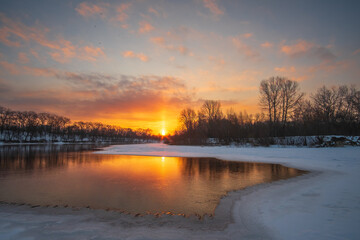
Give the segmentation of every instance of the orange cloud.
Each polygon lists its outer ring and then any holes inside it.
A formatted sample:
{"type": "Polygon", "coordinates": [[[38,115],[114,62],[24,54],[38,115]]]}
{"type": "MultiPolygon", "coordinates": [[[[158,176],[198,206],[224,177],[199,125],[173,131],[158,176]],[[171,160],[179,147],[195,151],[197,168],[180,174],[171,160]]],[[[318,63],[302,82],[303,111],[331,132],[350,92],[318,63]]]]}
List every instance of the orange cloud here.
{"type": "Polygon", "coordinates": [[[3,69],[7,70],[10,74],[15,75],[17,75],[21,73],[20,70],[16,64],[10,63],[6,61],[0,61],[0,65],[3,69]]]}
{"type": "Polygon", "coordinates": [[[154,28],[150,23],[145,21],[141,21],[140,23],[139,21],[139,27],[140,25],[138,32],[142,34],[142,33],[146,33],[151,31],[155,29],[154,28]]]}
{"type": "Polygon", "coordinates": [[[309,77],[309,76],[305,74],[303,73],[305,72],[299,73],[298,70],[293,66],[289,67],[275,67],[274,70],[275,71],[278,73],[282,73],[280,74],[291,79],[299,82],[304,81],[310,78],[309,77]]]}
{"type": "Polygon", "coordinates": [[[11,19],[6,17],[4,14],[0,13],[0,20],[3,24],[3,25],[0,29],[0,41],[6,45],[8,46],[15,47],[19,47],[23,44],[18,40],[22,40],[27,41],[31,38],[29,33],[31,33],[34,35],[38,34],[39,32],[37,29],[28,27],[21,23],[16,22],[11,20],[11,19]]]}
{"type": "Polygon", "coordinates": [[[100,57],[105,57],[105,53],[103,51],[100,47],[86,46],[80,49],[80,54],[79,58],[89,61],[95,61],[100,57]]]}
{"type": "Polygon", "coordinates": [[[120,22],[122,22],[122,23],[126,21],[128,17],[128,14],[125,12],[130,8],[131,4],[132,3],[123,3],[118,7],[116,9],[117,14],[115,19],[120,22]]]}
{"type": "Polygon", "coordinates": [[[124,52],[123,53],[123,57],[128,58],[136,58],[144,62],[150,61],[149,60],[149,59],[145,54],[141,53],[135,53],[132,51],[126,51],[124,52]]]}
{"type": "Polygon", "coordinates": [[[40,76],[47,77],[56,76],[56,75],[58,71],[54,70],[55,69],[45,68],[36,68],[25,66],[23,68],[24,72],[22,72],[33,76],[40,76]]]}
{"type": "Polygon", "coordinates": [[[166,18],[167,16],[166,12],[161,8],[157,7],[157,9],[153,8],[154,7],[149,7],[148,10],[148,12],[153,14],[157,16],[157,17],[161,17],[166,18]]]}
{"type": "MultiPolygon", "coordinates": [[[[8,18],[4,15],[0,13],[0,20],[4,25],[0,30],[0,41],[10,46],[21,46],[21,43],[19,41],[14,44],[13,40],[8,39],[15,36],[22,40],[27,42],[31,40],[42,46],[52,50],[48,52],[48,53],[54,61],[58,62],[63,63],[67,62],[74,58],[90,61],[96,61],[97,57],[106,56],[102,49],[88,46],[81,47],[75,46],[72,42],[61,37],[57,37],[54,41],[49,40],[46,35],[49,31],[49,29],[42,27],[29,27],[20,22],[16,22],[8,18]]],[[[32,49],[31,52],[35,57],[39,58],[38,53],[32,49]]],[[[23,55],[23,60],[25,60],[23,55]]]]}
{"type": "Polygon", "coordinates": [[[18,55],[18,60],[19,62],[25,64],[23,63],[27,63],[29,62],[29,58],[28,58],[26,53],[22,52],[21,51],[18,55]]]}
{"type": "Polygon", "coordinates": [[[253,35],[253,33],[246,33],[242,35],[244,38],[251,38],[253,35]]]}
{"type": "Polygon", "coordinates": [[[314,44],[301,39],[294,44],[292,45],[282,45],[281,48],[281,52],[282,52],[288,55],[293,55],[291,56],[297,55],[308,52],[310,49],[314,47],[314,44]]]}
{"type": "Polygon", "coordinates": [[[294,73],[296,72],[296,68],[293,66],[292,66],[288,68],[284,67],[275,67],[274,70],[281,73],[294,73]]]}
{"type": "Polygon", "coordinates": [[[169,76],[142,76],[138,77],[128,76],[122,76],[118,78],[109,75],[95,74],[83,74],[69,72],[65,73],[56,73],[56,77],[69,83],[61,87],[52,88],[36,91],[14,92],[10,98],[0,93],[0,102],[6,106],[12,108],[22,108],[40,111],[52,112],[70,117],[73,120],[93,121],[99,119],[105,123],[110,123],[120,125],[124,127],[144,127],[143,123],[147,122],[146,126],[151,128],[156,129],[159,121],[165,121],[167,126],[171,128],[176,128],[178,110],[191,103],[192,99],[183,81],[180,79],[169,76]]]}
{"type": "Polygon", "coordinates": [[[4,95],[10,92],[11,90],[11,89],[8,84],[5,80],[0,78],[0,93],[4,95]]]}
{"type": "Polygon", "coordinates": [[[360,48],[356,50],[352,53],[352,55],[356,55],[360,53],[360,48]]]}
{"type": "Polygon", "coordinates": [[[332,53],[331,49],[332,45],[324,47],[311,42],[306,41],[301,39],[299,39],[295,44],[291,45],[286,45],[282,44],[280,47],[281,52],[291,57],[298,57],[303,56],[314,57],[321,60],[326,62],[335,60],[337,57],[332,53]]]}
{"type": "Polygon", "coordinates": [[[15,75],[23,75],[40,76],[44,76],[48,77],[51,76],[55,76],[59,74],[61,72],[59,71],[54,69],[48,68],[37,68],[26,66],[20,66],[13,63],[10,63],[6,61],[1,61],[0,64],[0,66],[9,72],[10,74],[15,75]]]}
{"type": "Polygon", "coordinates": [[[273,47],[273,44],[269,42],[265,42],[261,44],[261,47],[265,48],[269,48],[273,47]]]}
{"type": "Polygon", "coordinates": [[[217,0],[203,0],[203,3],[204,7],[208,8],[212,14],[213,13],[215,16],[219,16],[224,14],[224,11],[220,9],[216,1],[217,0]]]}
{"type": "Polygon", "coordinates": [[[344,61],[328,62],[323,62],[319,64],[312,66],[308,68],[308,72],[311,73],[323,72],[326,73],[332,73],[336,71],[342,71],[346,70],[352,66],[354,64],[350,61],[342,60],[344,61]]]}
{"type": "Polygon", "coordinates": [[[255,58],[259,57],[259,53],[246,44],[238,37],[232,37],[231,40],[233,44],[241,54],[245,55],[248,58],[255,58]]]}
{"type": "Polygon", "coordinates": [[[91,3],[83,2],[79,4],[75,9],[78,13],[79,14],[85,17],[89,17],[95,15],[102,15],[106,13],[107,11],[107,9],[103,6],[98,5],[91,3]]]}
{"type": "Polygon", "coordinates": [[[164,48],[171,51],[175,51],[183,55],[185,55],[194,56],[194,55],[187,47],[182,44],[176,45],[174,45],[170,43],[163,37],[152,37],[154,38],[150,38],[150,41],[155,44],[162,48],[164,48]]]}
{"type": "Polygon", "coordinates": [[[222,57],[218,57],[210,56],[208,57],[209,61],[213,62],[216,66],[223,66],[225,65],[225,61],[222,57]]]}

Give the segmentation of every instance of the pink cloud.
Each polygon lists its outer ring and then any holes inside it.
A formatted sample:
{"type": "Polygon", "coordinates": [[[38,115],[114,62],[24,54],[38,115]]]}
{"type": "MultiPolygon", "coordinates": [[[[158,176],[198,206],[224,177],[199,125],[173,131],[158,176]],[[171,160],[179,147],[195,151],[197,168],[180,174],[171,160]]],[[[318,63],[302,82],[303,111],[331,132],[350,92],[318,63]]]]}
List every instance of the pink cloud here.
{"type": "Polygon", "coordinates": [[[141,53],[135,53],[132,51],[124,51],[126,52],[122,52],[124,53],[122,54],[124,58],[136,58],[144,62],[150,61],[149,60],[149,59],[145,54],[141,53]]]}
{"type": "Polygon", "coordinates": [[[217,0],[203,0],[203,3],[204,7],[208,8],[212,14],[213,13],[215,16],[219,16],[224,14],[224,11],[220,9],[216,1],[217,0]]]}
{"type": "Polygon", "coordinates": [[[142,34],[142,33],[146,33],[151,31],[155,29],[154,28],[150,23],[145,21],[141,21],[140,23],[139,21],[139,27],[140,25],[138,32],[142,34]]]}
{"type": "Polygon", "coordinates": [[[103,6],[98,5],[91,3],[83,2],[79,4],[75,9],[78,13],[79,14],[85,17],[88,17],[96,15],[102,15],[106,13],[107,9],[103,6]]]}

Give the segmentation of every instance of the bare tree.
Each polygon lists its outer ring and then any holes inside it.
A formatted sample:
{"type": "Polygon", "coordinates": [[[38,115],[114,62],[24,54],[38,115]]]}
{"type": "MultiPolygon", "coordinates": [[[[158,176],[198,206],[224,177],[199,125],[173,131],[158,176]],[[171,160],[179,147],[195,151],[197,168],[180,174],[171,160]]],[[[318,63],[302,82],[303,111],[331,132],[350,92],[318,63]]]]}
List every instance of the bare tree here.
{"type": "Polygon", "coordinates": [[[282,115],[281,120],[284,126],[285,126],[288,120],[290,114],[291,115],[295,109],[297,105],[302,99],[304,95],[304,93],[300,93],[298,82],[283,78],[281,82],[281,107],[282,115]]]}
{"type": "Polygon", "coordinates": [[[264,109],[268,111],[268,116],[270,123],[274,123],[278,122],[279,118],[279,107],[281,103],[281,90],[283,83],[283,78],[279,77],[270,77],[270,78],[266,80],[262,80],[260,84],[260,106],[264,109]]]}
{"type": "Polygon", "coordinates": [[[201,113],[205,118],[208,122],[210,122],[221,119],[222,116],[221,105],[220,101],[209,100],[205,100],[205,101],[200,110],[201,113]]]}
{"type": "Polygon", "coordinates": [[[274,123],[281,122],[285,125],[289,118],[289,117],[294,111],[296,106],[299,102],[303,98],[304,94],[300,92],[299,86],[297,82],[283,77],[273,77],[262,81],[260,85],[260,106],[267,110],[270,123],[274,123]]]}
{"type": "Polygon", "coordinates": [[[195,128],[196,120],[196,113],[193,109],[189,108],[185,108],[187,109],[184,109],[180,112],[179,121],[181,125],[181,127],[186,133],[191,134],[195,128]]]}
{"type": "Polygon", "coordinates": [[[330,88],[329,90],[326,86],[322,86],[324,87],[319,88],[315,94],[311,96],[312,100],[314,101],[314,105],[313,105],[316,116],[319,120],[326,122],[334,122],[341,108],[342,103],[341,98],[341,94],[339,94],[338,88],[334,87],[330,88]]]}

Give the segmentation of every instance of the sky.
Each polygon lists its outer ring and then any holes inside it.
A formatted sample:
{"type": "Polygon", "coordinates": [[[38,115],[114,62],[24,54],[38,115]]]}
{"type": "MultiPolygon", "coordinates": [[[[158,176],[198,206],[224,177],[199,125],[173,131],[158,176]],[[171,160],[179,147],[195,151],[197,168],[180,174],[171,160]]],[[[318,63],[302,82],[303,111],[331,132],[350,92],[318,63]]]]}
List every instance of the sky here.
{"type": "Polygon", "coordinates": [[[101,1],[56,1],[52,0],[36,1],[2,0],[0,11],[0,106],[23,111],[49,112],[68,117],[74,121],[100,121],[104,123],[134,128],[152,128],[157,135],[163,128],[169,133],[176,129],[179,112],[186,107],[198,109],[205,99],[220,100],[224,110],[231,108],[238,112],[246,110],[249,114],[260,112],[259,101],[259,87],[261,80],[274,76],[282,76],[299,82],[300,87],[309,97],[321,86],[353,85],[360,87],[360,1],[305,0],[301,1],[275,1],[191,0],[175,1],[155,0],[101,1]]]}

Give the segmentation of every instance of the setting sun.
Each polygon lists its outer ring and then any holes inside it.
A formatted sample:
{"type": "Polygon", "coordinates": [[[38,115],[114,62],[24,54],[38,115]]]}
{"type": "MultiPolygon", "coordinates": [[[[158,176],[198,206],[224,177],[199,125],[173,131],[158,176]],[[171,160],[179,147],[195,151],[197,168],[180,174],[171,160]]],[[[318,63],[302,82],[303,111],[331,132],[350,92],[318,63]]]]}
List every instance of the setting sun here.
{"type": "Polygon", "coordinates": [[[165,129],[162,129],[161,131],[161,135],[164,136],[165,136],[166,132],[165,133],[165,129]]]}

